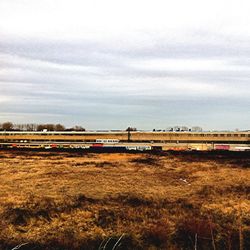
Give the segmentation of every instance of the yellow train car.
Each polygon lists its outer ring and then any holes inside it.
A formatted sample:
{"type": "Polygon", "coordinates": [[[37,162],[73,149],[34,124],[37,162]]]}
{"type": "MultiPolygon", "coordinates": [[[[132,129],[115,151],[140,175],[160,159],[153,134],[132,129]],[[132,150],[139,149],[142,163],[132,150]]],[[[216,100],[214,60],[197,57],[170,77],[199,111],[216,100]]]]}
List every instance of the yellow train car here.
{"type": "Polygon", "coordinates": [[[159,143],[228,143],[239,143],[250,144],[250,132],[152,132],[136,131],[128,132],[124,131],[118,132],[77,132],[73,131],[67,132],[31,132],[9,131],[0,131],[0,143],[38,142],[83,142],[96,142],[96,140],[111,140],[122,142],[136,142],[159,143]]]}

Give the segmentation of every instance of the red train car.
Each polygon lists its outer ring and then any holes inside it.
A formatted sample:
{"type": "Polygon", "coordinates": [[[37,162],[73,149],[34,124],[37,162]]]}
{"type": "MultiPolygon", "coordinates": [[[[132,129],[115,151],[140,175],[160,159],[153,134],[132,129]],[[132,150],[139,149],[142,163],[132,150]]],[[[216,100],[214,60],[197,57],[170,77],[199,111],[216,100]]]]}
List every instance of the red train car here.
{"type": "Polygon", "coordinates": [[[215,150],[230,150],[230,145],[215,145],[215,150]]]}

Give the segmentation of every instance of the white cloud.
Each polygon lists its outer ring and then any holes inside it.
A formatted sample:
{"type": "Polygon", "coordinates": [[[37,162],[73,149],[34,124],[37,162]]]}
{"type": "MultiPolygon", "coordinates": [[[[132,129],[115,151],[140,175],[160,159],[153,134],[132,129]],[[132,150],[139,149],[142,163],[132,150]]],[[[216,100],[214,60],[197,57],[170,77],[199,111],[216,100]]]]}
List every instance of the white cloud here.
{"type": "Polygon", "coordinates": [[[9,96],[0,95],[0,102],[1,104],[4,103],[9,102],[13,99],[9,96]]]}
{"type": "Polygon", "coordinates": [[[195,29],[199,30],[203,29],[221,32],[226,34],[245,35],[249,35],[249,31],[248,26],[250,19],[248,11],[250,6],[249,1],[221,0],[201,1],[197,0],[183,1],[179,0],[175,1],[158,0],[154,1],[133,0],[123,1],[111,0],[103,1],[97,0],[87,1],[75,0],[71,1],[67,0],[55,0],[51,1],[47,0],[40,1],[28,0],[2,0],[0,4],[0,26],[2,31],[10,34],[31,37],[48,37],[69,39],[76,38],[96,38],[103,39],[121,37],[126,38],[127,35],[134,36],[133,32],[141,31],[146,32],[156,31],[163,35],[167,35],[171,37],[184,32],[195,29]]]}
{"type": "Polygon", "coordinates": [[[23,70],[42,71],[46,72],[47,71],[48,71],[64,73],[70,74],[68,73],[80,73],[93,74],[97,74],[98,72],[98,68],[93,66],[86,65],[68,64],[61,64],[53,62],[40,60],[38,59],[33,59],[21,57],[16,55],[2,54],[0,52],[0,63],[3,67],[0,70],[0,75],[2,74],[1,73],[6,75],[12,73],[5,70],[4,65],[10,66],[13,68],[19,69],[19,71],[21,67],[23,70]]]}
{"type": "MultiPolygon", "coordinates": [[[[21,114],[29,118],[33,116],[40,120],[41,114],[59,115],[64,119],[78,119],[81,114],[101,121],[105,114],[112,118],[112,114],[116,114],[121,121],[130,117],[142,125],[146,123],[138,114],[159,119],[170,106],[174,106],[175,112],[167,114],[177,121],[181,115],[185,115],[182,104],[178,105],[173,103],[184,102],[194,116],[186,117],[187,121],[201,119],[209,124],[209,120],[203,117],[202,108],[210,115],[216,110],[210,104],[216,102],[221,116],[226,110],[229,118],[228,106],[233,105],[232,120],[235,114],[246,115],[245,108],[249,103],[248,98],[250,94],[250,63],[248,59],[250,55],[250,16],[248,12],[250,5],[248,1],[225,0],[217,1],[179,0],[175,1],[157,0],[153,1],[131,0],[126,1],[112,0],[103,1],[61,0],[0,0],[0,102],[4,104],[0,107],[0,111],[12,118],[21,114]],[[118,113],[122,110],[124,118],[118,113]],[[200,116],[196,117],[196,111],[200,116]]],[[[162,124],[168,120],[162,118],[162,124]]],[[[92,119],[91,124],[96,124],[92,119]]]]}

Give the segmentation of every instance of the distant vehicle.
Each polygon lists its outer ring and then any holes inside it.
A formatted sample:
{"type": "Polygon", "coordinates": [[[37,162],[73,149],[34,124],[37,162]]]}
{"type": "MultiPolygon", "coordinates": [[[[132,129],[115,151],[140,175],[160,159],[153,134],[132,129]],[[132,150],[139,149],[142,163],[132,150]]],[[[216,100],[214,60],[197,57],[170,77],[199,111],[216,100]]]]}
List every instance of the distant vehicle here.
{"type": "Polygon", "coordinates": [[[142,151],[151,150],[152,149],[151,146],[137,146],[136,149],[140,151],[142,151]]]}
{"type": "Polygon", "coordinates": [[[232,150],[237,151],[250,151],[250,147],[248,146],[239,146],[237,147],[236,147],[232,150]]]}
{"type": "Polygon", "coordinates": [[[188,147],[188,150],[193,151],[200,151],[202,149],[198,146],[194,146],[192,147],[188,147]]]}
{"type": "Polygon", "coordinates": [[[103,143],[94,143],[93,145],[92,143],[92,148],[99,148],[103,147],[103,143]]]}
{"type": "Polygon", "coordinates": [[[96,139],[96,143],[119,143],[119,140],[117,139],[96,139]]]}
{"type": "Polygon", "coordinates": [[[137,147],[135,146],[126,146],[126,149],[129,150],[137,150],[137,147]]]}
{"type": "Polygon", "coordinates": [[[230,149],[230,145],[215,145],[215,150],[229,150],[230,149]]]}

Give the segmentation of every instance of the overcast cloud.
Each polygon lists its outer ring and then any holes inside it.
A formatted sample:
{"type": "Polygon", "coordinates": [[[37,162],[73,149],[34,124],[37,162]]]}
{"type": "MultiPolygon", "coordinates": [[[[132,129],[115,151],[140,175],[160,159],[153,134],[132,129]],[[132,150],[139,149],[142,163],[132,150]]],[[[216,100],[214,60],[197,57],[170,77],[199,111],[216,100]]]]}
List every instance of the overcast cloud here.
{"type": "Polygon", "coordinates": [[[80,124],[89,129],[124,128],[130,125],[142,129],[165,128],[172,125],[199,125],[206,129],[250,129],[250,28],[249,1],[212,0],[208,1],[156,1],[119,1],[42,0],[0,0],[0,122],[10,120],[17,123],[26,122],[54,122],[69,125],[80,124]]]}

